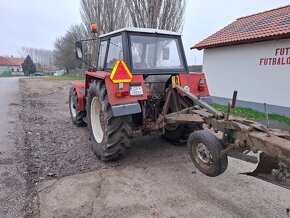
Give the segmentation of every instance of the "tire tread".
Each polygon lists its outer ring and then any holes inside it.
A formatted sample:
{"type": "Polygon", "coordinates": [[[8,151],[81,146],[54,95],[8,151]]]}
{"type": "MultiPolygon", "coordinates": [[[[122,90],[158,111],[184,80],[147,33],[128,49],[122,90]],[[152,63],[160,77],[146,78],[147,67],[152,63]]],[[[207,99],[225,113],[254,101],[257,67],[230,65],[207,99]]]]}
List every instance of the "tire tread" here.
{"type": "Polygon", "coordinates": [[[105,85],[102,81],[98,80],[94,80],[91,84],[89,89],[88,96],[88,105],[87,103],[88,119],[90,136],[92,140],[92,146],[95,153],[101,160],[105,161],[109,161],[113,160],[118,159],[124,155],[132,137],[131,127],[129,123],[126,116],[122,117],[114,117],[112,111],[111,107],[108,101],[108,97],[107,92],[105,85]],[[103,110],[104,114],[104,134],[105,142],[97,143],[94,139],[93,134],[91,129],[90,118],[89,119],[90,113],[90,103],[94,96],[99,98],[102,103],[103,110]]]}

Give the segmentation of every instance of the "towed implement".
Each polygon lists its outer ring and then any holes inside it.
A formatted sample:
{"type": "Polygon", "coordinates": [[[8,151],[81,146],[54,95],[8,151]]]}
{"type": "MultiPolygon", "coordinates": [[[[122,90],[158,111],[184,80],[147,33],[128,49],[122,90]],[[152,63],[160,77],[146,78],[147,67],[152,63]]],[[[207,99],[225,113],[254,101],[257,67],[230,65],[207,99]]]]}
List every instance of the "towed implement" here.
{"type": "MultiPolygon", "coordinates": [[[[289,132],[274,130],[255,122],[230,116],[230,110],[235,106],[236,92],[226,114],[222,113],[205,102],[204,98],[209,95],[206,81],[203,73],[189,73],[180,34],[163,30],[147,29],[125,28],[101,36],[97,39],[99,47],[96,68],[91,68],[85,75],[85,83],[74,83],[70,91],[69,99],[70,111],[73,123],[78,126],[87,125],[93,150],[100,159],[106,161],[117,159],[124,154],[134,135],[140,133],[144,135],[157,134],[177,145],[187,143],[190,156],[196,167],[205,174],[212,177],[220,175],[228,168],[228,155],[234,154],[243,159],[248,152],[260,153],[260,164],[254,172],[248,174],[290,188],[290,136],[289,132]],[[217,138],[214,132],[223,132],[221,139],[217,138]]],[[[76,46],[76,56],[82,60],[82,54],[83,50],[82,41],[77,41],[76,46]]]]}

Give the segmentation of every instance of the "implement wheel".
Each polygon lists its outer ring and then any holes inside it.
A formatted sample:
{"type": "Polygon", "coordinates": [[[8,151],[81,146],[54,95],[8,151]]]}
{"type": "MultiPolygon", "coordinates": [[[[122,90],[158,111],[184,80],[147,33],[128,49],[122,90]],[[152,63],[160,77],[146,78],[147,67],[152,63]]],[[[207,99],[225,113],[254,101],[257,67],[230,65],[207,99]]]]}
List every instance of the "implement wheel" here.
{"type": "Polygon", "coordinates": [[[78,100],[77,93],[74,87],[73,86],[70,90],[69,95],[69,106],[71,118],[74,125],[79,126],[85,126],[86,124],[83,119],[83,118],[85,114],[84,112],[79,112],[78,104],[78,100]]]}
{"type": "Polygon", "coordinates": [[[115,117],[113,116],[112,109],[108,101],[107,91],[105,85],[102,81],[93,81],[90,86],[88,92],[87,109],[88,127],[93,150],[95,153],[101,160],[108,161],[120,158],[124,154],[129,143],[132,138],[132,132],[131,127],[129,123],[129,116],[115,117]]]}
{"type": "Polygon", "coordinates": [[[205,130],[201,130],[193,133],[189,136],[188,141],[188,149],[192,160],[194,164],[200,171],[206,175],[211,177],[215,177],[223,173],[227,169],[228,163],[228,159],[226,155],[221,156],[220,154],[223,149],[223,145],[216,136],[205,130]]]}

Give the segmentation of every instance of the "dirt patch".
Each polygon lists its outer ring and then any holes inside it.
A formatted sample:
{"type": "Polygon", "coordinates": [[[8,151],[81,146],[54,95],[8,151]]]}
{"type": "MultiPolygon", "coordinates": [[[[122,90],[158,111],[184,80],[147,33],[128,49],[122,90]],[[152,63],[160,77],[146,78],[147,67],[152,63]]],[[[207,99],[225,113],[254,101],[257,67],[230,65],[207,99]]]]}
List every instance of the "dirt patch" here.
{"type": "Polygon", "coordinates": [[[102,163],[97,161],[95,156],[88,145],[88,134],[86,127],[82,128],[75,127],[71,122],[68,107],[68,91],[71,85],[70,81],[50,81],[39,79],[22,79],[20,85],[22,96],[22,103],[23,107],[21,115],[21,119],[23,124],[24,134],[24,150],[27,168],[27,173],[26,178],[28,186],[28,200],[26,206],[27,216],[38,214],[37,185],[46,180],[55,179],[74,174],[93,171],[101,167],[102,163]]]}

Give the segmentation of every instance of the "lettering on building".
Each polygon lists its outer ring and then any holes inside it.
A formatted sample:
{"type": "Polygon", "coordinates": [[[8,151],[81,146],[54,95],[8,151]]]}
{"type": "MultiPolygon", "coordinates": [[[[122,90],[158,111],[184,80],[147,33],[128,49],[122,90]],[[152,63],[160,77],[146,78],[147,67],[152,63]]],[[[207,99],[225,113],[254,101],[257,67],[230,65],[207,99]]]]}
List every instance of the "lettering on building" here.
{"type": "Polygon", "coordinates": [[[287,48],[276,48],[274,52],[274,56],[273,57],[265,58],[260,58],[260,62],[259,65],[262,66],[275,66],[286,65],[290,65],[290,47],[285,47],[287,48]]]}

